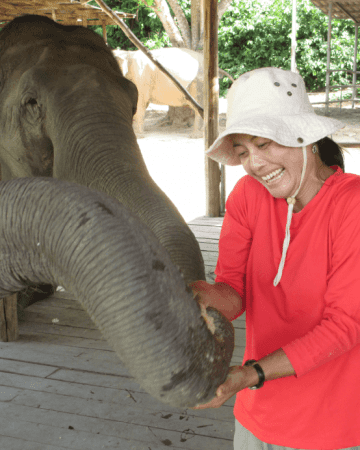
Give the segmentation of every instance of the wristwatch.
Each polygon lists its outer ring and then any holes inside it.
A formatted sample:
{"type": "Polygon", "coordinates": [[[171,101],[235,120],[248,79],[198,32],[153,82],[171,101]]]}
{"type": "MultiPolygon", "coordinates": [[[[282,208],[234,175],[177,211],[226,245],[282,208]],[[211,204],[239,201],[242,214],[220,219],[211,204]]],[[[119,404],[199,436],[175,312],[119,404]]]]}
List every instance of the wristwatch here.
{"type": "Polygon", "coordinates": [[[254,367],[257,372],[259,378],[259,382],[255,385],[248,388],[252,390],[253,390],[261,388],[264,384],[265,380],[265,375],[263,370],[256,360],[247,360],[244,364],[244,366],[250,366],[254,367]]]}

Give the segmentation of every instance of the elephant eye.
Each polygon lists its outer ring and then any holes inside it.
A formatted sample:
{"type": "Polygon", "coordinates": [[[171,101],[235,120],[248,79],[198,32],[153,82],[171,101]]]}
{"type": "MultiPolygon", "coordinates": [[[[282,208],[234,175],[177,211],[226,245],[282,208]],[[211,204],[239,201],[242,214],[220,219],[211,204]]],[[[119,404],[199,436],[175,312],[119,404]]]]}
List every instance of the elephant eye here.
{"type": "Polygon", "coordinates": [[[39,105],[36,99],[34,98],[30,98],[26,101],[25,106],[27,110],[27,111],[37,115],[39,114],[39,105]]]}
{"type": "Polygon", "coordinates": [[[37,120],[40,118],[41,114],[41,106],[33,95],[29,94],[28,94],[24,96],[22,100],[22,104],[24,109],[24,113],[25,113],[28,120],[32,121],[37,120]]]}
{"type": "Polygon", "coordinates": [[[21,100],[21,104],[24,106],[33,105],[31,106],[37,105],[37,103],[36,94],[33,92],[29,92],[24,94],[21,100]]]}

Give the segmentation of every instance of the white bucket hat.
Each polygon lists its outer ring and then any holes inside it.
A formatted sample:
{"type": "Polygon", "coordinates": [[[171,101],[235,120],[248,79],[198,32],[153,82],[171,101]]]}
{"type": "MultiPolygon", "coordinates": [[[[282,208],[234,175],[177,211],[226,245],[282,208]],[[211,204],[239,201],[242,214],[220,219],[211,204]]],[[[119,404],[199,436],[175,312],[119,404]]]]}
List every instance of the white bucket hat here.
{"type": "Polygon", "coordinates": [[[233,84],[227,93],[227,128],[215,141],[206,153],[211,159],[226,165],[239,165],[240,161],[233,148],[233,144],[230,135],[239,133],[268,138],[282,145],[290,147],[302,147],[316,142],[345,126],[342,122],[332,118],[319,116],[315,112],[306,93],[305,84],[301,76],[296,73],[276,68],[269,67],[254,70],[241,75],[233,84]]]}
{"type": "Polygon", "coordinates": [[[293,209],[305,175],[307,163],[306,145],[312,144],[345,126],[342,122],[326,117],[318,116],[315,112],[306,93],[305,84],[301,76],[293,72],[271,67],[253,70],[242,75],[234,82],[227,95],[227,128],[216,140],[206,153],[211,158],[223,164],[235,166],[241,164],[240,159],[234,150],[230,135],[239,133],[268,138],[283,146],[292,147],[302,147],[303,159],[303,164],[300,183],[296,191],[287,199],[288,205],[288,212],[281,258],[276,276],[273,283],[275,287],[279,284],[284,269],[287,251],[290,243],[290,231],[293,209]]]}

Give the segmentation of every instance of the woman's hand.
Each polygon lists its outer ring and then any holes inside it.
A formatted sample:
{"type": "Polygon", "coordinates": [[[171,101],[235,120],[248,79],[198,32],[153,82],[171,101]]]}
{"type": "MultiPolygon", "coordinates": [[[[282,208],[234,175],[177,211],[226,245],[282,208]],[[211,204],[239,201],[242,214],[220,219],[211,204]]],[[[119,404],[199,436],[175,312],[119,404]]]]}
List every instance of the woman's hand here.
{"type": "Polygon", "coordinates": [[[210,284],[203,280],[199,280],[189,284],[199,303],[203,308],[212,307],[218,310],[229,320],[233,320],[241,313],[242,307],[242,299],[235,289],[225,283],[220,283],[210,284]]]}
{"type": "Polygon", "coordinates": [[[229,399],[238,392],[245,388],[258,384],[258,376],[256,370],[250,366],[246,367],[242,366],[234,366],[229,369],[228,376],[224,383],[218,387],[216,393],[216,397],[206,404],[202,404],[190,409],[219,408],[229,399]]]}
{"type": "Polygon", "coordinates": [[[206,308],[207,306],[211,306],[211,300],[213,299],[214,293],[214,285],[210,284],[203,280],[199,280],[189,284],[195,295],[197,295],[197,298],[200,304],[204,306],[206,308]]]}

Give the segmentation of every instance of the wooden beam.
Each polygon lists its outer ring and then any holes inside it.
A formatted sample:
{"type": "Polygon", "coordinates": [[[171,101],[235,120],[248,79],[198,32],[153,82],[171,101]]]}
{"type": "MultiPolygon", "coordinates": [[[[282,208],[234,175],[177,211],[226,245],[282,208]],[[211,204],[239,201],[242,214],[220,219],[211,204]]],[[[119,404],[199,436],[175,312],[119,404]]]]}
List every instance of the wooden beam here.
{"type": "Polygon", "coordinates": [[[357,98],[357,86],[356,88],[357,80],[357,62],[358,42],[358,25],[359,24],[355,23],[355,37],[354,50],[353,71],[353,79],[352,100],[352,109],[354,109],[355,103],[355,98],[357,98]]]}
{"type": "Polygon", "coordinates": [[[296,59],[296,34],[297,14],[297,0],[292,0],[292,24],[291,45],[291,71],[293,72],[297,72],[296,59]]]}
{"type": "Polygon", "coordinates": [[[14,341],[18,339],[19,335],[18,323],[17,310],[17,293],[10,296],[2,299],[0,299],[0,341],[7,342],[14,341]]]}
{"type": "MultiPolygon", "coordinates": [[[[205,115],[204,121],[205,131],[205,150],[209,148],[218,136],[219,104],[218,60],[218,0],[205,0],[204,9],[204,93],[205,115]]],[[[206,215],[212,217],[220,217],[220,173],[219,164],[208,157],[205,157],[206,193],[206,215]]]]}
{"type": "Polygon", "coordinates": [[[102,24],[103,38],[106,44],[108,44],[107,39],[107,35],[106,24],[104,21],[102,24]]]}
{"type": "MultiPolygon", "coordinates": [[[[17,3],[10,0],[1,0],[0,17],[0,22],[6,21],[10,21],[21,14],[25,13],[30,14],[40,14],[54,19],[56,13],[56,19],[59,23],[71,25],[78,24],[78,19],[81,19],[85,15],[88,21],[87,25],[101,25],[104,20],[106,24],[113,24],[113,21],[103,12],[101,8],[87,5],[87,3],[73,2],[69,2],[65,1],[61,2],[57,0],[34,0],[24,1],[17,3]]],[[[137,15],[127,13],[117,12],[118,16],[124,18],[133,18],[137,15]]]]}

